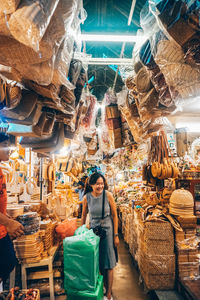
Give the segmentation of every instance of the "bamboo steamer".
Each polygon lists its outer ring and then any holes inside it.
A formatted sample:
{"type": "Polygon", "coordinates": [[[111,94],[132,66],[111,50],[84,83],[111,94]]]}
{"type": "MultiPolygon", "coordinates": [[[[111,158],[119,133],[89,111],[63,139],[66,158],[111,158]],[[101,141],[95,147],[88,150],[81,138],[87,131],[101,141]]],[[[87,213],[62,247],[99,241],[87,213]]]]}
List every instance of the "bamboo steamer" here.
{"type": "Polygon", "coordinates": [[[0,12],[10,14],[15,12],[21,0],[1,0],[0,3],[0,12]]]}
{"type": "Polygon", "coordinates": [[[15,39],[21,42],[21,43],[34,49],[37,51],[38,49],[38,44],[42,39],[46,31],[51,19],[54,12],[58,4],[59,0],[37,1],[22,0],[22,1],[17,11],[13,13],[9,21],[9,26],[11,33],[15,39]]]}

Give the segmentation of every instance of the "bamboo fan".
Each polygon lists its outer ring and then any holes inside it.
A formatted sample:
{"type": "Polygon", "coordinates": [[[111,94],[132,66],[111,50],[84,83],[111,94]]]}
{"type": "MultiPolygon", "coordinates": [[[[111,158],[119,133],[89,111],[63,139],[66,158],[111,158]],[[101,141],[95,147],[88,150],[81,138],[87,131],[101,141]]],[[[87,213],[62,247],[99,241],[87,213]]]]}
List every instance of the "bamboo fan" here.
{"type": "Polygon", "coordinates": [[[38,49],[38,44],[43,37],[46,31],[51,19],[58,4],[59,0],[37,1],[22,0],[22,1],[17,11],[13,13],[9,21],[9,27],[12,34],[15,39],[21,42],[21,43],[34,49],[37,51],[38,49]]]}

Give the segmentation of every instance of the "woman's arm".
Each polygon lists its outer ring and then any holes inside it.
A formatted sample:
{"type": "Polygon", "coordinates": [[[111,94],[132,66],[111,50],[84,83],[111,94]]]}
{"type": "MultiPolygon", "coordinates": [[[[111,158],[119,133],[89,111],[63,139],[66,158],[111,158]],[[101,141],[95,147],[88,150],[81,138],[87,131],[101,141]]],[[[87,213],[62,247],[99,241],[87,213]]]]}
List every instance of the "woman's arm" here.
{"type": "Polygon", "coordinates": [[[113,219],[114,235],[114,243],[116,247],[119,245],[118,228],[118,220],[116,204],[114,199],[111,193],[107,191],[107,195],[109,202],[111,210],[112,217],[113,219]]]}
{"type": "Polygon", "coordinates": [[[83,205],[82,212],[81,225],[84,225],[86,223],[86,219],[88,211],[88,207],[87,203],[86,194],[83,198],[83,205]]]}
{"type": "Polygon", "coordinates": [[[1,213],[0,214],[0,224],[5,226],[9,235],[13,238],[19,237],[20,236],[24,234],[24,227],[18,222],[12,219],[1,213]]]}

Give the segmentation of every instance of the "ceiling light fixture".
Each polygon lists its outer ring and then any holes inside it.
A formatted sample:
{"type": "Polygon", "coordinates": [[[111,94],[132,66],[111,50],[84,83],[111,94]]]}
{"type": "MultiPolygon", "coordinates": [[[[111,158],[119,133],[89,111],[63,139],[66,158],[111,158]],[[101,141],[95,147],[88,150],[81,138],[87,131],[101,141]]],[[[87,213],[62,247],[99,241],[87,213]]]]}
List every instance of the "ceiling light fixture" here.
{"type": "Polygon", "coordinates": [[[87,63],[91,65],[130,65],[128,64],[132,65],[133,64],[133,60],[132,59],[122,58],[96,58],[90,57],[92,58],[87,58],[87,63]]]}
{"type": "Polygon", "coordinates": [[[145,36],[121,35],[116,35],[108,34],[110,35],[104,34],[88,34],[82,33],[81,36],[82,41],[107,42],[124,42],[128,43],[143,42],[147,39],[146,38],[145,36]]]}

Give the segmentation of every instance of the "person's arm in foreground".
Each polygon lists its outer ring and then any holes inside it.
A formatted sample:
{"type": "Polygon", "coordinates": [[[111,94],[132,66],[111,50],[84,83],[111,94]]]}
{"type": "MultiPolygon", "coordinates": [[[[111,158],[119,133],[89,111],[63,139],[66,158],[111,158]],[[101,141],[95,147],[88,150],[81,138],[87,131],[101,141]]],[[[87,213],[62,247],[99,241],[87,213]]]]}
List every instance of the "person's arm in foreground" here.
{"type": "Polygon", "coordinates": [[[82,203],[83,201],[82,215],[81,221],[81,225],[84,225],[86,222],[87,215],[88,211],[87,200],[85,195],[83,198],[83,199],[82,203]]]}
{"type": "Polygon", "coordinates": [[[9,235],[12,237],[10,238],[15,238],[20,236],[24,234],[24,229],[23,225],[22,225],[18,222],[12,219],[1,213],[0,214],[0,224],[5,226],[9,235]]]}
{"type": "Polygon", "coordinates": [[[113,218],[114,232],[114,244],[116,248],[119,244],[118,229],[118,220],[116,204],[112,194],[109,192],[107,192],[107,194],[111,210],[112,218],[113,218]]]}

